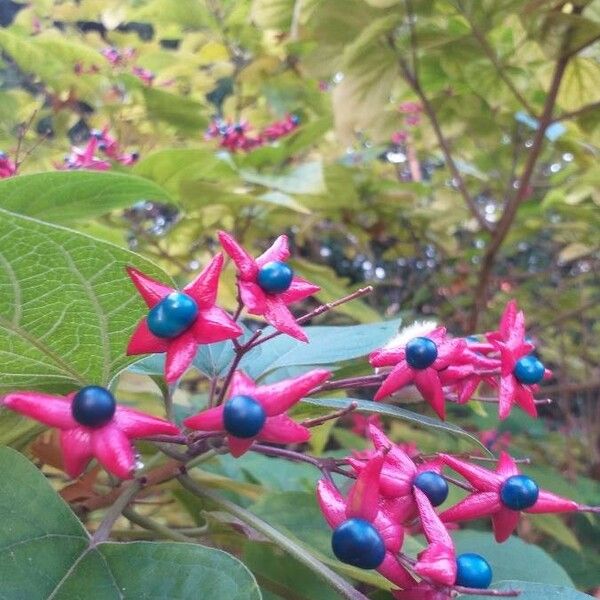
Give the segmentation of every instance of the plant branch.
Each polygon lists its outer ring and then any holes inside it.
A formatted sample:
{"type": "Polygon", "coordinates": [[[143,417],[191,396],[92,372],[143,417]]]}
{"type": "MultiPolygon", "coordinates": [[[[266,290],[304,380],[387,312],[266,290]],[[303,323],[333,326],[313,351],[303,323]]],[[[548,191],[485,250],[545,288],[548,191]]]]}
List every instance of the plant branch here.
{"type": "Polygon", "coordinates": [[[506,73],[506,71],[500,63],[494,49],[488,41],[483,32],[478,28],[476,24],[471,18],[468,11],[464,9],[461,1],[457,1],[457,8],[467,21],[475,38],[487,56],[497,72],[499,76],[517,100],[530,115],[534,117],[536,116],[534,109],[519,91],[506,73]]]}
{"type": "Polygon", "coordinates": [[[323,416],[305,420],[301,422],[301,425],[308,428],[320,425],[325,422],[342,417],[354,411],[358,406],[357,402],[353,401],[346,407],[333,412],[323,416]]]}
{"type": "Polygon", "coordinates": [[[553,123],[573,119],[578,117],[588,112],[600,109],[600,101],[592,103],[583,106],[577,110],[563,113],[552,119],[550,123],[553,123]]]}
{"type": "Polygon", "coordinates": [[[479,317],[486,305],[489,282],[498,252],[510,230],[516,216],[518,209],[528,194],[530,182],[536,167],[542,151],[546,130],[552,121],[552,117],[561,83],[568,63],[569,58],[563,56],[556,63],[551,83],[542,114],[539,120],[538,127],[523,171],[518,181],[517,190],[507,202],[501,217],[496,226],[483,258],[479,279],[474,296],[475,300],[470,321],[470,326],[472,330],[476,329],[479,317]]]}
{"type": "MultiPolygon", "coordinates": [[[[353,300],[369,294],[373,292],[373,286],[367,286],[357,290],[354,292],[337,300],[323,304],[306,314],[296,319],[296,323],[300,325],[311,319],[337,307],[353,300]]],[[[282,334],[280,331],[276,331],[255,341],[250,346],[251,349],[282,334]]]]}
{"type": "Polygon", "coordinates": [[[110,534],[112,527],[135,496],[142,488],[146,482],[144,478],[135,480],[124,487],[112,505],[107,511],[104,518],[92,537],[90,543],[90,548],[107,540],[110,534]]]}
{"type": "Polygon", "coordinates": [[[196,543],[196,540],[190,537],[161,524],[152,519],[141,514],[131,508],[125,508],[122,513],[128,520],[142,528],[156,533],[164,538],[179,542],[192,543],[196,543]]]}
{"type": "Polygon", "coordinates": [[[382,373],[373,375],[354,377],[327,382],[316,388],[311,391],[310,395],[312,395],[326,391],[350,388],[354,388],[380,385],[385,378],[390,374],[388,373],[382,373]]]}
{"type": "Polygon", "coordinates": [[[283,549],[291,556],[313,571],[334,589],[346,600],[368,600],[366,596],[357,590],[347,581],[313,556],[301,546],[286,535],[274,528],[269,524],[247,510],[223,498],[211,491],[206,489],[199,485],[187,475],[180,475],[178,479],[182,486],[194,495],[211,500],[222,509],[228,512],[272,541],[283,549]]]}

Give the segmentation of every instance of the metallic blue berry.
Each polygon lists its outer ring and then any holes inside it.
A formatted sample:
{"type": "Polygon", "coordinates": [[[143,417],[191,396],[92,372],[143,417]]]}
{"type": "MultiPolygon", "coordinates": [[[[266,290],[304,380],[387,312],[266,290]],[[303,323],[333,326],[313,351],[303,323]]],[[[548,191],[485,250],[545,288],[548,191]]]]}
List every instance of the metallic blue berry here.
{"type": "Polygon", "coordinates": [[[492,570],[488,562],[480,555],[473,553],[463,553],[457,557],[457,570],[456,585],[470,588],[483,589],[488,588],[492,580],[492,570]]]}
{"type": "Polygon", "coordinates": [[[239,438],[251,438],[257,435],[264,425],[267,417],[264,408],[253,398],[248,396],[238,395],[231,398],[224,404],[223,417],[225,430],[230,434],[239,438]]]}
{"type": "Polygon", "coordinates": [[[261,289],[267,293],[280,293],[286,291],[291,285],[293,277],[293,271],[286,263],[279,261],[272,261],[267,263],[259,270],[257,282],[261,289]]]}
{"type": "Polygon", "coordinates": [[[438,355],[437,345],[431,339],[424,337],[418,337],[410,340],[406,346],[406,360],[409,366],[415,369],[421,370],[430,367],[436,359],[438,355]]]}
{"type": "Polygon", "coordinates": [[[300,122],[300,118],[298,115],[292,114],[290,118],[291,121],[293,125],[298,125],[300,122]]]}
{"type": "Polygon", "coordinates": [[[545,369],[544,365],[533,355],[527,355],[518,360],[513,370],[513,374],[520,383],[532,385],[541,382],[543,378],[545,369]]]}
{"type": "Polygon", "coordinates": [[[162,338],[173,338],[178,336],[190,327],[194,322],[198,315],[199,310],[196,301],[185,293],[179,292],[172,292],[164,298],[148,312],[147,323],[150,330],[155,336],[162,338]]]}
{"type": "Polygon", "coordinates": [[[449,488],[446,480],[440,475],[432,471],[424,471],[416,476],[413,482],[413,485],[421,490],[427,497],[433,506],[436,507],[442,504],[446,499],[449,492],[449,488]]]}
{"type": "Polygon", "coordinates": [[[86,386],[78,391],[75,395],[72,402],[71,409],[73,418],[80,424],[88,427],[95,428],[103,426],[110,422],[114,415],[116,408],[116,402],[112,394],[105,388],[98,386],[86,386]]]}
{"type": "Polygon", "coordinates": [[[332,550],[336,557],[343,562],[364,569],[375,569],[381,565],[385,557],[386,550],[383,540],[372,524],[365,520],[358,518],[353,518],[344,522],[334,530],[332,538],[332,550]]]}
{"type": "Polygon", "coordinates": [[[539,487],[531,478],[525,475],[514,475],[505,480],[500,489],[500,498],[503,505],[512,510],[519,511],[532,507],[537,501],[539,494],[539,487]]]}

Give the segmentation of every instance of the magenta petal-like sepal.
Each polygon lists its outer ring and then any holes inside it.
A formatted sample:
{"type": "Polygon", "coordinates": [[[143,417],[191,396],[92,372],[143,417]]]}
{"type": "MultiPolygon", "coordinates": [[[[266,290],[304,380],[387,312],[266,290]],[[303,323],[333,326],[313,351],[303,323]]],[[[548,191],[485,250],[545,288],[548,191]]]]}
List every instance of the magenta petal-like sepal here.
{"type": "MultiPolygon", "coordinates": [[[[223,265],[223,255],[219,253],[210,261],[199,275],[184,288],[183,292],[195,301],[199,309],[198,315],[192,324],[183,332],[172,338],[158,338],[149,329],[146,316],[141,319],[130,340],[127,349],[127,355],[151,353],[166,353],[165,370],[165,378],[168,383],[172,383],[181,377],[191,364],[196,354],[198,346],[202,344],[209,344],[239,337],[243,332],[239,325],[224,311],[215,305],[219,278],[223,265]]],[[[129,266],[127,271],[136,287],[150,308],[176,290],[158,282],[129,266]]]]}
{"type": "Polygon", "coordinates": [[[319,291],[319,287],[299,277],[294,276],[288,289],[277,293],[266,293],[258,284],[258,277],[261,267],[272,261],[283,262],[290,258],[287,236],[281,235],[259,258],[253,259],[241,245],[228,233],[221,231],[218,235],[224,250],[232,259],[236,266],[238,276],[237,280],[238,288],[242,302],[250,314],[263,316],[265,320],[277,330],[302,341],[308,341],[307,337],[288,308],[287,305],[305,298],[319,291]]]}
{"type": "Polygon", "coordinates": [[[263,441],[273,443],[304,443],[310,438],[310,430],[288,417],[285,412],[298,402],[311,391],[330,377],[331,373],[323,369],[315,369],[298,377],[259,387],[250,377],[240,371],[236,371],[233,376],[227,398],[238,396],[248,396],[260,404],[263,408],[267,417],[261,429],[253,438],[247,439],[236,438],[226,432],[223,417],[223,405],[205,410],[184,420],[184,425],[192,429],[203,431],[213,431],[227,436],[232,456],[240,456],[249,449],[254,441],[263,441]]]}
{"type": "Polygon", "coordinates": [[[60,441],[65,472],[72,477],[77,477],[82,473],[91,459],[95,457],[111,474],[123,479],[132,478],[135,467],[134,451],[130,440],[157,435],[177,435],[180,429],[172,423],[136,410],[117,405],[112,419],[106,424],[98,428],[88,427],[77,422],[72,415],[72,404],[75,394],[70,394],[65,397],[47,395],[34,392],[16,392],[5,397],[2,403],[9,409],[60,430],[60,441]]]}
{"type": "Polygon", "coordinates": [[[322,479],[318,481],[316,490],[317,494],[317,498],[322,513],[325,519],[331,528],[337,528],[346,518],[346,505],[342,496],[331,480],[322,479]]]}
{"type": "Polygon", "coordinates": [[[349,491],[347,501],[347,513],[349,517],[356,517],[364,519],[371,522],[375,520],[378,512],[379,492],[379,479],[384,460],[384,452],[378,452],[374,457],[367,462],[349,491]]]}

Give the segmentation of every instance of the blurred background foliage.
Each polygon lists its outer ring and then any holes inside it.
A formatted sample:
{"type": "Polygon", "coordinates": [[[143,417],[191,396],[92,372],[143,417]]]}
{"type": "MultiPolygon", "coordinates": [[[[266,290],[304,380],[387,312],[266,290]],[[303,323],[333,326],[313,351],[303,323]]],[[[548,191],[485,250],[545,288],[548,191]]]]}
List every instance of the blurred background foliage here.
{"type": "MultiPolygon", "coordinates": [[[[482,407],[453,409],[450,419],[469,429],[485,431],[485,442],[496,450],[510,441],[515,453],[533,457],[539,482],[568,495],[598,504],[600,471],[600,49],[600,0],[499,0],[32,0],[27,3],[0,0],[0,148],[19,162],[19,175],[54,170],[74,146],[84,147],[92,130],[108,126],[122,147],[141,154],[135,166],[112,165],[112,171],[133,174],[146,180],[116,200],[106,179],[106,197],[85,193],[85,179],[81,180],[81,211],[68,215],[69,226],[132,249],[157,262],[177,280],[184,281],[216,251],[215,231],[225,227],[256,252],[282,231],[288,233],[295,249],[295,270],[323,287],[318,300],[330,301],[367,282],[376,288],[369,299],[345,305],[326,317],[331,324],[364,323],[400,316],[406,322],[425,317],[442,321],[457,335],[492,329],[507,298],[516,297],[527,316],[530,333],[556,375],[540,396],[555,399],[537,423],[516,415],[497,428],[495,415],[482,407]],[[293,113],[300,123],[290,134],[247,152],[229,152],[204,134],[212,122],[246,123],[255,132],[293,113]],[[109,47],[134,52],[112,65],[100,52],[109,47]]],[[[523,522],[521,535],[547,548],[582,589],[600,585],[599,527],[578,514],[571,517],[532,517],[523,522]]],[[[46,190],[33,186],[20,212],[66,224],[66,215],[40,202],[46,190]]],[[[257,463],[243,468],[251,498],[258,483],[268,488],[284,485],[264,478],[277,476],[257,463]]],[[[439,438],[397,425],[397,438],[417,438],[424,451],[439,449],[439,438]]],[[[266,551],[248,543],[246,560],[268,567],[266,551]]],[[[232,274],[221,288],[221,301],[231,308],[236,301],[232,274]]],[[[338,427],[332,441],[342,447],[359,443],[350,431],[338,427]]],[[[290,469],[282,492],[299,492],[302,483],[290,469]]],[[[0,205],[10,201],[8,186],[0,189],[0,205]]],[[[20,439],[9,425],[11,442],[20,439]]]]}

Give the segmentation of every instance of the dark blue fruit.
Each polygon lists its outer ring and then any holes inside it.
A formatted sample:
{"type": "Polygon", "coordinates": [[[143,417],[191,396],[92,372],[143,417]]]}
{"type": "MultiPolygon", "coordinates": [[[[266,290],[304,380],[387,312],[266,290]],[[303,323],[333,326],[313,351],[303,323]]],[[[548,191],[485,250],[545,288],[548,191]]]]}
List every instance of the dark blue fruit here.
{"type": "Polygon", "coordinates": [[[518,360],[513,370],[514,375],[520,383],[532,385],[541,382],[543,378],[545,369],[544,365],[533,355],[529,355],[523,357],[518,360]]]}
{"type": "Polygon", "coordinates": [[[116,408],[116,402],[112,394],[105,388],[98,386],[86,386],[78,391],[74,397],[71,408],[73,418],[80,424],[94,428],[101,427],[110,422],[114,415],[116,408]]]}
{"type": "Polygon", "coordinates": [[[265,293],[280,293],[286,291],[291,285],[293,277],[293,271],[286,263],[279,261],[272,261],[265,264],[259,271],[257,280],[260,287],[265,293]]]}
{"type": "Polygon", "coordinates": [[[343,562],[364,569],[375,569],[381,565],[384,559],[386,551],[384,543],[380,535],[370,522],[359,518],[353,518],[346,521],[334,530],[332,538],[332,549],[336,557],[343,562]]]}
{"type": "Polygon", "coordinates": [[[424,369],[432,365],[438,355],[437,345],[431,339],[423,337],[417,337],[409,341],[406,346],[406,360],[409,366],[415,369],[424,369]]]}
{"type": "Polygon", "coordinates": [[[416,476],[413,482],[413,485],[421,490],[427,497],[434,507],[441,505],[447,498],[449,491],[448,485],[445,479],[440,475],[432,471],[424,471],[416,476]]]}
{"type": "Polygon", "coordinates": [[[185,293],[179,292],[172,292],[149,311],[147,318],[147,323],[150,330],[155,336],[162,338],[173,338],[178,336],[190,327],[194,322],[198,314],[198,307],[196,301],[185,293]]]}
{"type": "Polygon", "coordinates": [[[266,420],[266,414],[264,408],[254,399],[248,396],[238,395],[231,398],[224,404],[223,417],[225,430],[230,434],[239,438],[251,438],[257,435],[263,427],[266,420]]]}
{"type": "Polygon", "coordinates": [[[516,475],[508,478],[502,485],[500,489],[500,498],[503,505],[512,510],[519,511],[532,507],[537,501],[539,494],[539,487],[531,478],[525,475],[516,475]]]}
{"type": "Polygon", "coordinates": [[[465,553],[457,556],[457,570],[456,585],[470,588],[483,589],[488,588],[492,580],[492,570],[488,562],[480,555],[473,553],[465,553]]]}

